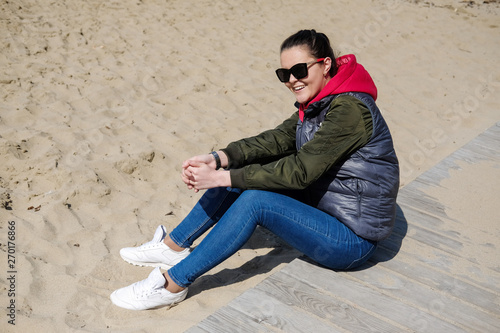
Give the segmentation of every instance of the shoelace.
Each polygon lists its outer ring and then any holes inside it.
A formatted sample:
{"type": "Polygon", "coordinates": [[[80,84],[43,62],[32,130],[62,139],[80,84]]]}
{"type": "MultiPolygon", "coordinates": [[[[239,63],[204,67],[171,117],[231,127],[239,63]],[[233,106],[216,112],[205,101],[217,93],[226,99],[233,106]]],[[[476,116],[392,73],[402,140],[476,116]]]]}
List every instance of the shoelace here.
{"type": "Polygon", "coordinates": [[[151,241],[150,241],[141,245],[142,246],[139,246],[140,249],[144,249],[150,247],[158,245],[160,243],[157,241],[153,240],[151,241]]]}
{"type": "Polygon", "coordinates": [[[165,232],[162,228],[162,234],[158,238],[156,234],[155,234],[152,240],[139,246],[139,248],[143,249],[149,247],[156,245],[164,238],[165,232]]]}
{"type": "Polygon", "coordinates": [[[141,297],[152,294],[156,292],[156,288],[155,290],[154,285],[153,279],[148,278],[137,282],[134,286],[134,293],[139,297],[141,297]]]}

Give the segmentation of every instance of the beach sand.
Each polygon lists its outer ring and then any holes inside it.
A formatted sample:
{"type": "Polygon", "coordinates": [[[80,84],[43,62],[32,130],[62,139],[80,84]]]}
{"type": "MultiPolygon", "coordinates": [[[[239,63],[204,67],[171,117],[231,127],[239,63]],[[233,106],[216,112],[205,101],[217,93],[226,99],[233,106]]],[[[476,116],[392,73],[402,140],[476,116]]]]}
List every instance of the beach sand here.
{"type": "MultiPolygon", "coordinates": [[[[294,96],[276,79],[274,71],[279,65],[279,44],[297,30],[314,28],[328,35],[339,55],[353,53],[371,74],[379,90],[378,103],[392,132],[401,167],[401,187],[500,120],[500,104],[496,97],[500,91],[500,6],[497,1],[336,1],[155,1],[151,0],[97,1],[13,0],[0,3],[0,159],[1,307],[0,332],[181,332],[194,325],[301,254],[261,228],[239,252],[192,284],[187,300],[172,308],[138,312],[118,308],[109,301],[111,291],[147,277],[151,269],[129,265],[118,256],[120,248],[148,242],[159,223],[171,230],[186,215],[202,193],[189,192],[180,179],[181,162],[188,157],[226,146],[229,142],[274,127],[294,112],[294,96]],[[10,301],[15,300],[15,326],[8,323],[10,301]],[[15,255],[15,263],[9,268],[7,254],[15,255]]],[[[498,212],[481,210],[480,202],[451,197],[446,203],[452,214],[479,215],[471,237],[490,233],[492,242],[499,242],[498,212]]],[[[488,183],[488,174],[482,174],[479,183],[468,173],[464,185],[486,198],[499,198],[498,186],[479,187],[488,183]]],[[[480,263],[498,268],[497,254],[488,252],[480,263]]],[[[465,178],[454,174],[448,181],[459,185],[465,178]]]]}

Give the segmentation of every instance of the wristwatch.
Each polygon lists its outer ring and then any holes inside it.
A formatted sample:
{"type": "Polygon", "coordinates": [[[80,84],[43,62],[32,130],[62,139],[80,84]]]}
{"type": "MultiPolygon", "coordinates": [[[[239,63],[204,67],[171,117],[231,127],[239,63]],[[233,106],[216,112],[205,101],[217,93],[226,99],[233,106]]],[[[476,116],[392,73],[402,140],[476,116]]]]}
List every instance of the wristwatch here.
{"type": "Polygon", "coordinates": [[[220,169],[221,167],[221,161],[219,156],[217,152],[216,151],[212,151],[211,154],[214,156],[216,164],[216,170],[220,169]]]}

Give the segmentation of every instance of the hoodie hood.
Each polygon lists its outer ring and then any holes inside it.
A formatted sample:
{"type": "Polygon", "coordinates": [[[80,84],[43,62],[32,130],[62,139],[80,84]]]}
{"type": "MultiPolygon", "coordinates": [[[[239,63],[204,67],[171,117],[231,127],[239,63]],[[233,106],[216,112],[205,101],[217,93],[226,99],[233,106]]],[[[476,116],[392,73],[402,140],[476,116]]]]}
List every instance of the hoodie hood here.
{"type": "Polygon", "coordinates": [[[337,73],[327,84],[314,99],[306,104],[299,104],[299,116],[302,121],[304,117],[304,111],[312,104],[328,96],[348,92],[359,92],[366,93],[372,96],[375,101],[377,98],[377,89],[371,77],[362,65],[357,63],[356,57],[352,53],[338,58],[336,60],[338,67],[337,73]]]}

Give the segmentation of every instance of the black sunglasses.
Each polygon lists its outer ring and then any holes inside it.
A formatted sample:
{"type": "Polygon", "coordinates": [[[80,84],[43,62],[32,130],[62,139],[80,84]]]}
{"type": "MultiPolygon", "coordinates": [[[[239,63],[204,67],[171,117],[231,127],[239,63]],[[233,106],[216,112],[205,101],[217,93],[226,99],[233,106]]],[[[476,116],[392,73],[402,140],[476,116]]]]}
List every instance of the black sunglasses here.
{"type": "Polygon", "coordinates": [[[299,80],[308,76],[308,69],[309,65],[310,65],[324,61],[325,58],[318,58],[320,59],[306,63],[299,63],[293,66],[289,69],[287,69],[281,68],[276,70],[276,73],[280,81],[284,83],[288,82],[290,78],[290,74],[294,74],[292,75],[298,80],[299,80]]]}

